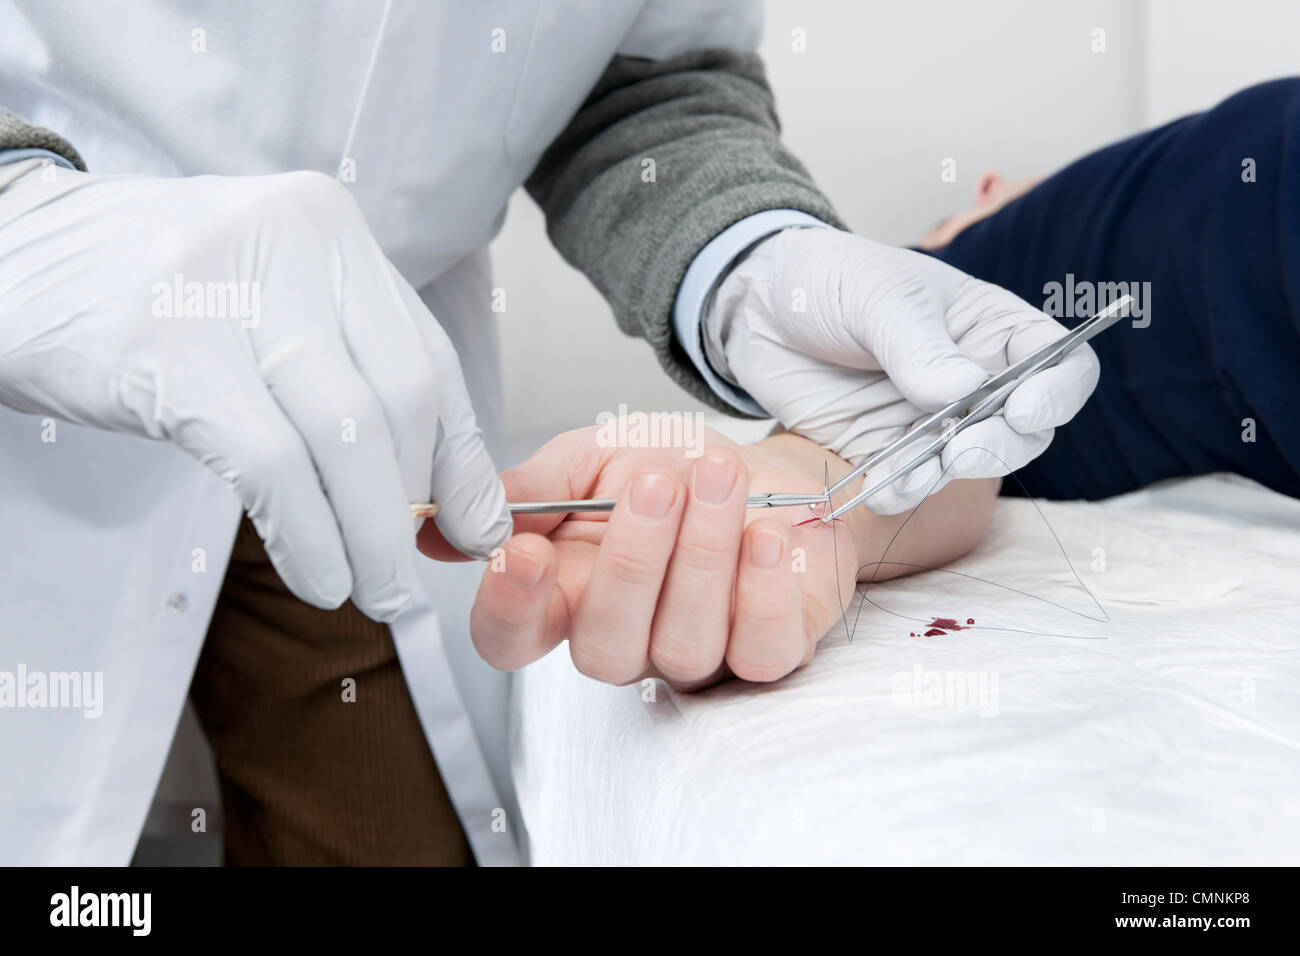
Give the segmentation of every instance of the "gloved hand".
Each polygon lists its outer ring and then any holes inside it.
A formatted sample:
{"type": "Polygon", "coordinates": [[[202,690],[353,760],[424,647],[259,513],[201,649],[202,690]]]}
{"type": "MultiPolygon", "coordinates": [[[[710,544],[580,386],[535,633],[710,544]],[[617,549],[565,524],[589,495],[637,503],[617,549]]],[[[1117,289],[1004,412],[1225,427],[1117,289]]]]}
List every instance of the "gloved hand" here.
{"type": "MultiPolygon", "coordinates": [[[[837,229],[789,229],[765,240],[722,281],[703,327],[706,354],[716,371],[745,390],[785,426],[856,464],[897,437],[917,420],[972,391],[992,375],[1066,332],[1066,328],[1006,290],[973,278],[927,255],[874,242],[837,229]]],[[[1077,414],[1097,383],[1099,368],[1094,352],[1085,344],[1052,368],[1036,373],[1011,394],[1002,413],[958,433],[941,455],[866,501],[875,513],[890,514],[908,509],[953,478],[997,477],[1021,467],[1047,449],[1055,428],[1077,414]]],[[[863,480],[877,480],[916,454],[915,448],[893,456],[863,480]]]]}
{"type": "Polygon", "coordinates": [[[59,169],[50,178],[34,161],[0,167],[0,402],[17,410],[173,442],[228,480],[256,526],[281,577],[297,596],[315,606],[336,607],[349,597],[370,617],[389,621],[409,604],[415,588],[415,531],[407,502],[433,500],[443,505],[437,525],[461,552],[483,558],[510,535],[512,525],[502,487],[476,424],[456,354],[446,334],[381,251],[345,188],[320,173],[293,173],[260,177],[159,178],[91,175],[59,169]]]}

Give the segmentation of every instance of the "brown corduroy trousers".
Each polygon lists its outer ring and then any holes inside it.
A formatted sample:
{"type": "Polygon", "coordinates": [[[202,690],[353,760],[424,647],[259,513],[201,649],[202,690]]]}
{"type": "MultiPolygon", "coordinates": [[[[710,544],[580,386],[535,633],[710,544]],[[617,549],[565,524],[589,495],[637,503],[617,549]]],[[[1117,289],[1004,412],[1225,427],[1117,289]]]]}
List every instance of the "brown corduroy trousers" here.
{"type": "Polygon", "coordinates": [[[282,584],[247,517],[237,533],[234,550],[190,692],[205,733],[215,752],[222,795],[225,861],[229,865],[468,865],[474,860],[417,717],[388,628],[365,617],[350,602],[331,612],[299,602],[282,584]],[[349,701],[345,680],[355,680],[355,701],[349,701]]]}

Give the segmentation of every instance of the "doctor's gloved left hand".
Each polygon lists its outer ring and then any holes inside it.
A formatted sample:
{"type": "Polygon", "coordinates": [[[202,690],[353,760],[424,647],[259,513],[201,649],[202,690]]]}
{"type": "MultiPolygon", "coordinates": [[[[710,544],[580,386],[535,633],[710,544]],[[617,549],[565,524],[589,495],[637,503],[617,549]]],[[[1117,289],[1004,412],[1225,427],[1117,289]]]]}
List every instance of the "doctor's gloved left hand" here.
{"type": "MultiPolygon", "coordinates": [[[[764,240],[721,283],[703,327],[706,352],[713,369],[745,390],[785,426],[855,464],[897,438],[921,418],[966,395],[996,373],[1067,332],[1063,326],[1012,293],[972,277],[932,257],[829,228],[788,229],[764,240]]],[[[998,477],[1020,468],[1048,448],[1055,427],[1072,419],[1096,386],[1100,369],[1094,351],[1083,345],[1054,367],[1033,375],[1010,395],[1003,411],[955,436],[942,454],[865,502],[877,514],[894,514],[915,506],[928,494],[955,478],[998,477]]],[[[914,452],[903,451],[872,472],[885,475],[914,452]]]]}
{"type": "Polygon", "coordinates": [[[502,487],[475,420],[457,356],[445,332],[384,255],[346,187],[319,173],[299,172],[265,176],[175,178],[97,175],[57,169],[49,178],[35,160],[0,168],[0,402],[17,410],[174,443],[226,480],[240,498],[282,580],[303,602],[333,609],[351,597],[359,610],[378,621],[395,618],[418,594],[410,501],[436,500],[444,506],[438,524],[465,553],[484,557],[509,536],[511,524],[502,487]]]}

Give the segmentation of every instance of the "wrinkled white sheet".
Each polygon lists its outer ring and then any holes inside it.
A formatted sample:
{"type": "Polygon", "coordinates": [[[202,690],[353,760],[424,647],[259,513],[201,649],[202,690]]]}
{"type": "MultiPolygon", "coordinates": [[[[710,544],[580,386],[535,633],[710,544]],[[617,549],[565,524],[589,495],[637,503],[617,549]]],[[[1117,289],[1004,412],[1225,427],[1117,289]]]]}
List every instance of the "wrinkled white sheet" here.
{"type": "Polygon", "coordinates": [[[1110,620],[1101,623],[976,579],[936,571],[871,588],[870,598],[896,614],[974,618],[978,626],[940,638],[909,638],[919,622],[867,606],[851,643],[841,629],[827,637],[811,665],[773,687],[748,686],[732,681],[699,695],[674,695],[662,683],[618,688],[599,685],[574,671],[565,645],[521,674],[516,682],[513,766],[534,864],[841,863],[1135,864],[1300,863],[1300,504],[1237,477],[1212,476],[1173,483],[1099,503],[1040,503],[1002,498],[990,537],[952,568],[1099,617],[1042,520],[1044,515],[1110,620]]]}

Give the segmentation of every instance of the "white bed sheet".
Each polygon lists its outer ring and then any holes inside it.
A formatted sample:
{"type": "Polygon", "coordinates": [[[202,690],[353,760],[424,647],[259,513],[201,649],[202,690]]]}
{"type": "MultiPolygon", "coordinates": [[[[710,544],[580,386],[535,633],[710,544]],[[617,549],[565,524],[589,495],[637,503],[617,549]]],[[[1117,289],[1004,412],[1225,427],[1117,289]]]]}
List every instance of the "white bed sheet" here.
{"type": "Polygon", "coordinates": [[[675,695],[662,684],[609,688],[574,671],[565,645],[517,676],[512,765],[534,864],[852,863],[1111,864],[1300,863],[1300,504],[1239,478],[1221,475],[1176,482],[1101,503],[1040,503],[1002,498],[989,538],[952,568],[1099,617],[1067,566],[1043,516],[1110,619],[1099,623],[972,578],[937,571],[873,587],[870,598],[897,614],[975,618],[977,627],[940,638],[910,638],[918,623],[869,606],[850,642],[841,628],[827,637],[810,665],[775,686],[748,686],[733,681],[697,695],[675,695]],[[1064,638],[996,630],[997,626],[1073,635],[1064,638]]]}

